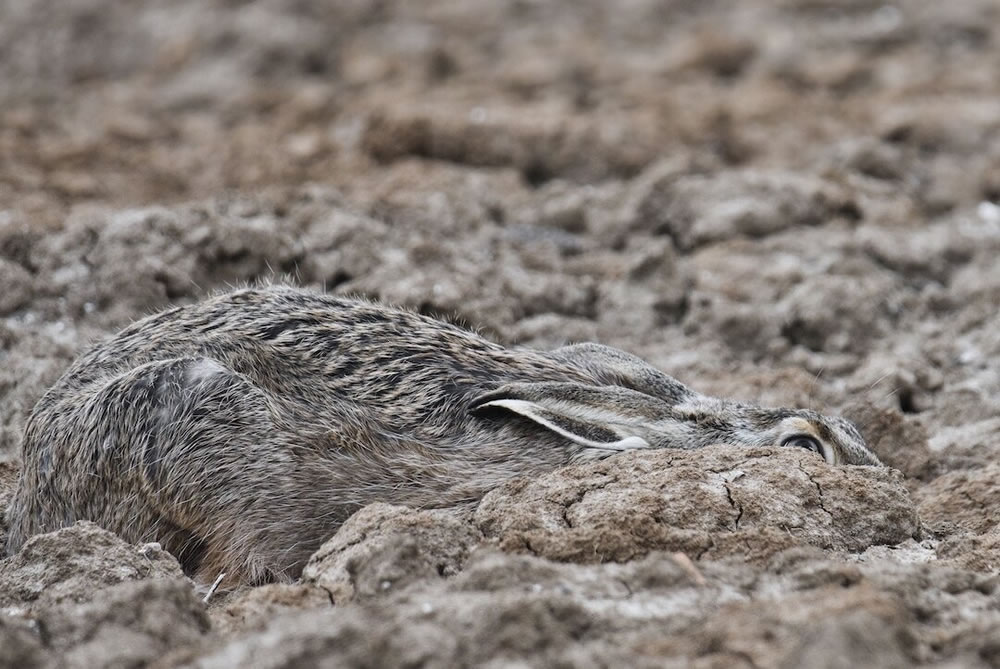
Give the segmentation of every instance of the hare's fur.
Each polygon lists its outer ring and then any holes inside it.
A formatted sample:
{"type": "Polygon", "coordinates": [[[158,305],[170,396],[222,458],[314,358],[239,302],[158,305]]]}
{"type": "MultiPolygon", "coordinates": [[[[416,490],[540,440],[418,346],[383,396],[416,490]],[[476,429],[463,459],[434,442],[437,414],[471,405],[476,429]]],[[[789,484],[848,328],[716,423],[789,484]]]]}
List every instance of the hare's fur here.
{"type": "Polygon", "coordinates": [[[133,541],[157,541],[176,555],[188,571],[209,579],[224,570],[234,579],[255,582],[296,577],[311,553],[354,511],[375,500],[426,507],[469,504],[506,479],[632,448],[659,447],[694,448],[709,444],[774,445],[799,432],[813,437],[830,463],[880,464],[851,423],[805,410],[764,409],[703,396],[631,355],[596,344],[579,344],[548,352],[506,348],[466,330],[404,310],[280,286],[237,290],[191,306],[174,308],[141,320],[84,354],[40,400],[28,421],[23,442],[23,469],[9,513],[9,551],[16,551],[28,537],[87,518],[133,541]]]}

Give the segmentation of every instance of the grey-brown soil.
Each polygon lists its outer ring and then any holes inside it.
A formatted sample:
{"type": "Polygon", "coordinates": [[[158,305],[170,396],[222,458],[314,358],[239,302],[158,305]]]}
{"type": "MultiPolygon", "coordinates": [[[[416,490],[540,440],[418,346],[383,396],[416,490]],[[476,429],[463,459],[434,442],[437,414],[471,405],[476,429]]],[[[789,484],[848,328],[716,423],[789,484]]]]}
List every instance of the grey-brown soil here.
{"type": "Polygon", "coordinates": [[[832,468],[806,454],[772,450],[634,453],[503,485],[467,514],[375,505],[359,512],[316,553],[300,583],[214,594],[208,603],[157,545],[133,546],[89,523],[39,537],[0,564],[0,667],[699,667],[1000,666],[1000,6],[992,0],[697,1],[475,0],[300,2],[35,0],[0,2],[0,508],[15,481],[21,428],[35,400],[88,342],[167,304],[189,302],[226,286],[283,275],[338,293],[364,294],[473,324],[505,344],[541,347],[592,339],[634,352],[703,392],[777,405],[806,405],[855,418],[890,469],[832,468]]]}

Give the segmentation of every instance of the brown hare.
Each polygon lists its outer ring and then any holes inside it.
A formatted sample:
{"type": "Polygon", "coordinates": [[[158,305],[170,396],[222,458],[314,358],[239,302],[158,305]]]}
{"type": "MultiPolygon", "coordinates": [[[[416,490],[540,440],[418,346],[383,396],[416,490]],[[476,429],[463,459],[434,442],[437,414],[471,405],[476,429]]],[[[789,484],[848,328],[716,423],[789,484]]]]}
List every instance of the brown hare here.
{"type": "Polygon", "coordinates": [[[461,328],[397,308],[280,286],[238,290],[142,319],[80,357],[38,403],[27,424],[23,442],[23,468],[9,512],[9,553],[17,550],[29,536],[89,519],[133,542],[158,541],[196,577],[208,581],[224,570],[231,580],[256,583],[296,578],[313,551],[355,510],[377,500],[428,508],[472,503],[506,479],[635,448],[693,448],[719,442],[740,446],[784,445],[812,450],[832,464],[880,465],[852,423],[807,410],[765,409],[701,395],[630,354],[596,344],[572,345],[549,352],[506,348],[461,328]]]}

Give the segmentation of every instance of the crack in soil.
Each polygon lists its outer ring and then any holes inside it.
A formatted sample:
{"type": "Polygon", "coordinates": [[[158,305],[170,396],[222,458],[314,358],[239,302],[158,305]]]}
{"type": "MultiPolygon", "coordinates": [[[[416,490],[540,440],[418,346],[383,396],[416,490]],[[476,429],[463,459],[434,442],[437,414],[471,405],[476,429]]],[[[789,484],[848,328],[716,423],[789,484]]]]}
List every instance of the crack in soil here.
{"type": "Polygon", "coordinates": [[[336,606],[336,601],[332,591],[323,585],[319,585],[320,589],[325,592],[329,600],[330,606],[336,606]]]}
{"type": "Polygon", "coordinates": [[[708,468],[707,471],[716,474],[722,474],[739,470],[748,465],[746,464],[761,459],[757,457],[752,457],[742,460],[735,464],[723,467],[719,469],[714,469],[708,468]]]}
{"type": "Polygon", "coordinates": [[[727,481],[724,484],[727,498],[730,504],[737,512],[736,518],[734,520],[734,530],[738,530],[740,526],[740,522],[744,514],[744,510],[741,504],[735,501],[730,487],[727,481]]]}
{"type": "Polygon", "coordinates": [[[818,505],[822,510],[832,521],[834,517],[832,513],[826,509],[824,502],[823,491],[821,486],[805,468],[804,468],[800,462],[797,466],[798,468],[816,488],[818,495],[818,505]]]}
{"type": "Polygon", "coordinates": [[[608,477],[607,479],[598,484],[583,488],[579,491],[574,499],[562,504],[562,519],[566,527],[571,529],[576,527],[569,517],[569,513],[572,507],[582,502],[589,493],[596,490],[603,490],[610,484],[616,482],[618,478],[612,477],[608,477]]]}

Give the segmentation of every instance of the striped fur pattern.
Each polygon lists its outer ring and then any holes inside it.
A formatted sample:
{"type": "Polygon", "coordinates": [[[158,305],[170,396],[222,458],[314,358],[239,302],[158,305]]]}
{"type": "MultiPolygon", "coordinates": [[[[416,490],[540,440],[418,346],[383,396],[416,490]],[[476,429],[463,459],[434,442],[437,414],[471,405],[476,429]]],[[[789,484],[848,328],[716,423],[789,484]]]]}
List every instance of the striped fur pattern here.
{"type": "Polygon", "coordinates": [[[142,319],[80,357],[38,403],[27,424],[23,442],[23,469],[9,513],[9,553],[17,550],[27,538],[86,518],[134,542],[158,541],[202,581],[226,571],[230,582],[263,582],[296,578],[310,555],[352,512],[376,500],[427,508],[470,504],[507,479],[636,448],[695,448],[720,441],[735,446],[778,445],[790,434],[812,434],[829,463],[880,464],[851,423],[805,410],[765,409],[703,396],[627,353],[595,344],[578,344],[548,352],[505,348],[467,330],[404,310],[282,286],[240,289],[142,319]]]}

